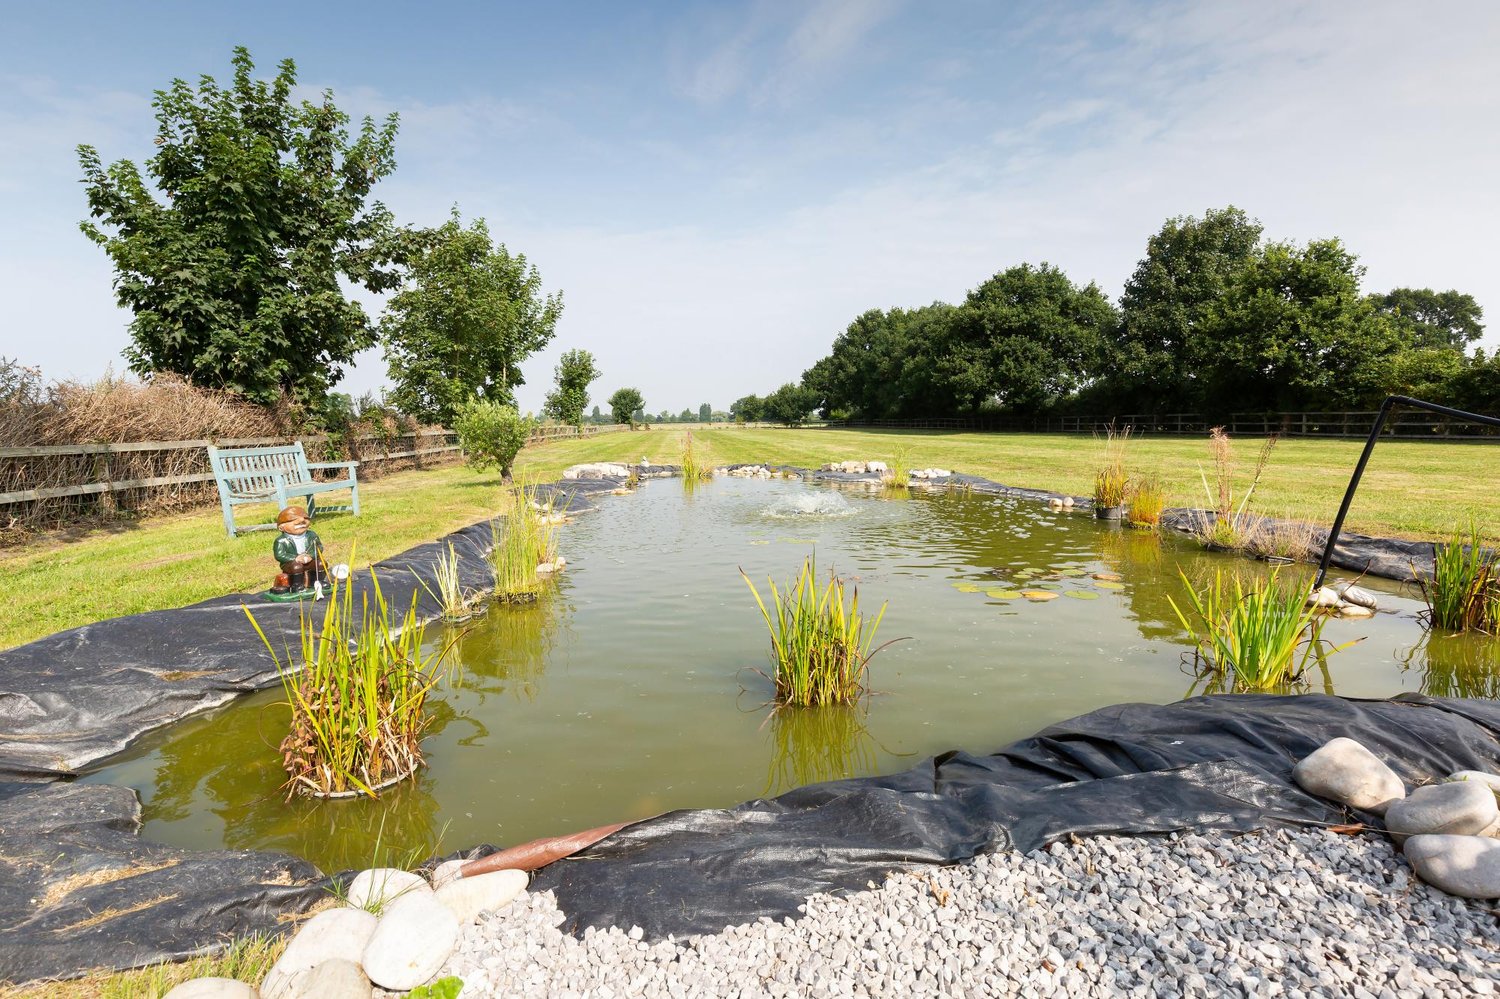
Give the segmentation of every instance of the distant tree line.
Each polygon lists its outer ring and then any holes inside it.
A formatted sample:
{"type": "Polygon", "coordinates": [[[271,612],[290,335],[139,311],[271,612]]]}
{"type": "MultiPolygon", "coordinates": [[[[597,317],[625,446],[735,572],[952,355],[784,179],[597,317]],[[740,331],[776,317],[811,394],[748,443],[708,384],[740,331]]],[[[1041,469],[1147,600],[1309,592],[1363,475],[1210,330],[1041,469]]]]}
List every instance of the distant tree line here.
{"type": "Polygon", "coordinates": [[[1232,207],[1169,219],[1150,240],[1118,303],[1112,303],[1093,282],[1080,286],[1048,263],[1013,265],[974,288],[961,303],[866,311],[835,339],[830,353],[792,382],[765,396],[743,396],[730,410],[736,419],[799,424],[815,411],[830,419],[911,419],[991,414],[1229,412],[1340,410],[1374,407],[1386,394],[1407,394],[1480,412],[1500,412],[1500,357],[1472,347],[1484,332],[1482,308],[1468,293],[1406,288],[1371,294],[1360,289],[1365,270],[1337,238],[1301,243],[1265,241],[1260,223],[1232,207]]]}

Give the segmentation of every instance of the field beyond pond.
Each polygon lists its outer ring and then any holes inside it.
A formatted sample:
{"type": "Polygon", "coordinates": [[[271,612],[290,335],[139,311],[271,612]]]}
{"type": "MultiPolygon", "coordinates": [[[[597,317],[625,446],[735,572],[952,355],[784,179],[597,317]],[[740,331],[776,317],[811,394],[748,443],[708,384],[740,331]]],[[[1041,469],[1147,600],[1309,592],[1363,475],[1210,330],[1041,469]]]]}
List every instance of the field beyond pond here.
{"type": "MultiPolygon", "coordinates": [[[[125,614],[184,605],[228,592],[251,592],[267,587],[275,568],[270,556],[271,532],[257,532],[226,538],[217,507],[120,523],[93,531],[41,539],[31,545],[0,554],[0,599],[8,612],[0,622],[0,647],[8,648],[63,629],[125,614]]],[[[844,459],[892,461],[903,454],[908,467],[943,467],[1011,484],[1088,496],[1104,445],[1086,437],[1054,435],[715,427],[692,430],[700,459],[715,463],[764,462],[812,467],[844,459]]],[[[1382,441],[1375,453],[1345,528],[1370,534],[1441,539],[1474,516],[1486,538],[1500,539],[1500,527],[1489,515],[1495,483],[1500,482],[1500,445],[1382,441]]],[[[450,465],[439,469],[398,473],[361,485],[362,516],[327,515],[313,524],[335,560],[346,560],[357,542],[357,564],[369,564],[483,518],[495,510],[499,475],[450,465]]],[[[1334,516],[1362,442],[1288,439],[1277,445],[1250,508],[1262,513],[1328,523],[1334,516]]],[[[677,463],[685,428],[673,427],[537,445],[522,452],[517,471],[552,480],[568,465],[592,461],[677,463]]],[[[1174,506],[1207,504],[1199,468],[1209,466],[1206,438],[1146,438],[1129,442],[1126,453],[1131,474],[1158,472],[1174,506]]],[[[1248,482],[1263,440],[1246,438],[1235,440],[1241,487],[1248,482]]],[[[268,522],[275,514],[240,507],[240,523],[268,522]]]]}

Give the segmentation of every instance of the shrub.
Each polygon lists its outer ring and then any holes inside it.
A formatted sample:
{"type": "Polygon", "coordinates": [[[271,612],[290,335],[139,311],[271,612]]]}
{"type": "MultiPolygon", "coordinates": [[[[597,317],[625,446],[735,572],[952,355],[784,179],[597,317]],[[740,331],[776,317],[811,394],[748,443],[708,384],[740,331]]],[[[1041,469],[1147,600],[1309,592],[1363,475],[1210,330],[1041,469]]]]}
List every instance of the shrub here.
{"type": "Polygon", "coordinates": [[[453,422],[453,429],[458,434],[461,447],[469,464],[476,469],[499,467],[503,480],[510,481],[512,464],[518,452],[524,445],[535,424],[534,420],[523,416],[512,406],[488,400],[471,400],[458,409],[453,422]]]}
{"type": "Polygon", "coordinates": [[[795,583],[783,590],[770,580],[771,606],[767,605],[747,575],[741,570],[770,631],[772,676],[779,703],[797,706],[853,703],[865,692],[865,677],[869,660],[892,642],[871,650],[886,604],[868,621],[860,610],[857,586],[846,595],[845,581],[832,572],[827,585],[820,593],[816,583],[815,558],[808,556],[795,583]]]}

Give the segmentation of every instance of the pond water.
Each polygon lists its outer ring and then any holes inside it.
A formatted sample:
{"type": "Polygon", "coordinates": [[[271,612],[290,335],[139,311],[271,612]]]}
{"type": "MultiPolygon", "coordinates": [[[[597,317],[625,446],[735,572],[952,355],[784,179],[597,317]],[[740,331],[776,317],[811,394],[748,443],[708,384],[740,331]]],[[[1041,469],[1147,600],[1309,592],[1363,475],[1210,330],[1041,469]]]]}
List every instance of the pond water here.
{"type": "MultiPolygon", "coordinates": [[[[648,482],[632,497],[608,497],[560,535],[569,564],[552,593],[530,608],[495,608],[470,625],[458,648],[459,680],[436,695],[423,772],[373,801],[284,801],[278,744],[287,729],[281,690],[264,691],[151,736],[84,780],[133,786],[142,796],[146,838],[185,848],[287,849],[332,870],[387,861],[486,842],[504,845],[679,808],[722,807],[813,781],[902,770],[946,749],[988,753],[1062,719],[1120,701],[1168,702],[1204,689],[1182,661],[1189,644],[1166,598],[1183,594],[1178,570],[1198,579],[1218,568],[1254,575],[1268,571],[1259,563],[1203,552],[1193,543],[1099,524],[1086,513],[1055,513],[1032,501],[938,492],[901,499],[792,481],[718,478],[689,493],[677,479],[648,482]],[[819,568],[857,579],[864,605],[889,604],[879,639],[904,638],[872,660],[872,696],[862,708],[770,711],[766,629],[738,567],[765,590],[767,576],[786,583],[813,552],[819,568]],[[994,595],[1037,586],[1062,595],[1044,604],[994,595]]],[[[1423,637],[1416,595],[1394,584],[1366,580],[1383,608],[1374,619],[1331,621],[1324,635],[1335,643],[1364,638],[1306,679],[1304,689],[1383,698],[1406,690],[1458,696],[1500,696],[1500,652],[1492,639],[1423,637]]]]}

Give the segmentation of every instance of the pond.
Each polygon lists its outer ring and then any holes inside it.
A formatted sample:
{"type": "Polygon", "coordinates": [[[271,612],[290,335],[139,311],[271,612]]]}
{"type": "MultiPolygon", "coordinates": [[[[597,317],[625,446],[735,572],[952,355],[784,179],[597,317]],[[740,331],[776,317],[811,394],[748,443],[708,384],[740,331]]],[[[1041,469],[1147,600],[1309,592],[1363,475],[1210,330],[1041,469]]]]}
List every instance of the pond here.
{"type": "MultiPolygon", "coordinates": [[[[436,696],[422,773],[374,801],[285,801],[278,746],[288,715],[276,688],[155,733],[83,780],[134,787],[142,797],[146,838],[182,847],[288,850],[331,870],[415,858],[487,842],[504,845],[679,808],[723,807],[814,781],[903,770],[945,749],[989,753],[1056,721],[1122,701],[1168,702],[1205,689],[1183,662],[1190,645],[1167,600],[1184,593],[1178,570],[1199,579],[1219,568],[1253,575],[1269,571],[1260,563],[1204,552],[1191,542],[1099,524],[1087,512],[1054,512],[1032,501],[937,491],[894,500],[869,490],[721,477],[688,492],[678,480],[650,481],[630,497],[606,497],[560,536],[569,567],[543,601],[518,609],[496,607],[468,627],[457,648],[457,681],[436,696]],[[856,579],[866,606],[889,602],[879,639],[903,638],[871,662],[872,695],[861,708],[770,711],[766,629],[739,568],[764,590],[767,576],[786,583],[813,552],[819,568],[856,579]],[[1060,599],[1037,603],[1005,596],[1021,588],[1051,589],[1060,599]]],[[[1379,698],[1410,690],[1456,696],[1500,696],[1500,651],[1490,638],[1424,638],[1417,595],[1393,583],[1366,580],[1382,607],[1372,620],[1331,620],[1324,636],[1336,643],[1364,639],[1306,678],[1305,689],[1379,698]]]]}

